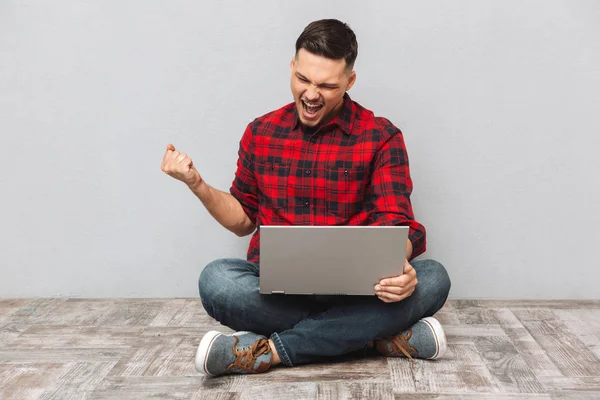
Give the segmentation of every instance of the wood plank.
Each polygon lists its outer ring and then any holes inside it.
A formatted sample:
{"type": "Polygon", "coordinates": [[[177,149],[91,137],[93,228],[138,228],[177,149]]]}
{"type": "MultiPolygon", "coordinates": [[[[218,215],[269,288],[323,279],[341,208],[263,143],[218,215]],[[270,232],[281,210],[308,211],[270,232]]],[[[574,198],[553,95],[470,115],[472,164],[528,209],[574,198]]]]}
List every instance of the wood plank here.
{"type": "Polygon", "coordinates": [[[21,363],[51,363],[87,361],[92,360],[98,362],[111,361],[120,359],[124,354],[122,349],[118,350],[111,348],[95,348],[91,349],[79,348],[62,348],[58,349],[54,348],[46,348],[42,349],[32,348],[25,349],[16,347],[11,349],[4,348],[0,348],[0,362],[20,364],[21,363]]]}
{"type": "Polygon", "coordinates": [[[14,313],[25,307],[27,300],[23,299],[0,299],[0,336],[1,334],[1,326],[6,323],[5,321],[14,313]]]}
{"type": "Polygon", "coordinates": [[[49,388],[53,388],[59,377],[68,369],[68,364],[64,363],[35,363],[17,364],[0,362],[0,399],[7,400],[15,400],[36,399],[49,388]]]}
{"type": "Polygon", "coordinates": [[[19,335],[30,327],[30,325],[24,324],[18,324],[10,323],[5,325],[0,324],[0,349],[10,343],[19,336],[19,335]]]}
{"type": "Polygon", "coordinates": [[[33,299],[27,300],[23,303],[19,302],[20,306],[18,310],[11,312],[9,316],[4,319],[3,323],[8,324],[38,324],[43,323],[54,314],[57,307],[69,299],[64,298],[58,298],[54,299],[33,299]]]}
{"type": "Polygon", "coordinates": [[[435,362],[431,362],[419,360],[417,361],[414,375],[416,383],[416,388],[417,392],[428,392],[432,393],[441,392],[464,393],[495,393],[500,392],[493,377],[483,363],[472,364],[474,363],[455,362],[452,360],[439,360],[435,362]]]}
{"type": "Polygon", "coordinates": [[[237,400],[241,399],[241,393],[224,392],[204,391],[200,391],[202,392],[197,392],[193,394],[192,400],[237,400]]]}
{"type": "Polygon", "coordinates": [[[142,325],[146,326],[155,320],[164,306],[164,300],[150,299],[121,299],[113,302],[109,310],[98,319],[98,325],[108,325],[115,326],[126,325],[137,326],[142,325]]]}
{"type": "Polygon", "coordinates": [[[600,309],[600,300],[520,300],[516,299],[514,300],[451,300],[450,303],[456,309],[478,307],[485,308],[538,309],[536,308],[553,309],[581,309],[583,308],[600,309]]]}
{"type": "Polygon", "coordinates": [[[183,339],[170,337],[166,337],[161,340],[141,340],[131,352],[130,354],[123,355],[118,363],[111,372],[111,376],[121,376],[125,377],[134,376],[184,376],[197,374],[194,365],[194,359],[197,346],[196,340],[191,338],[183,339]]]}
{"type": "MultiPolygon", "coordinates": [[[[202,381],[201,391],[209,391],[214,393],[219,392],[243,392],[248,386],[249,382],[259,386],[264,385],[264,381],[268,381],[268,375],[254,375],[256,376],[240,374],[241,375],[230,375],[211,378],[209,377],[202,381]]],[[[200,376],[197,373],[196,376],[200,376]]]]}
{"type": "Polygon", "coordinates": [[[521,322],[510,309],[498,309],[495,315],[498,322],[506,334],[512,344],[517,350],[533,373],[536,377],[545,376],[561,376],[562,374],[556,366],[550,359],[542,348],[533,338],[527,329],[523,326],[521,322]]]}
{"type": "Polygon", "coordinates": [[[490,371],[486,368],[485,363],[474,344],[463,344],[458,346],[449,343],[449,352],[458,356],[454,358],[448,357],[434,361],[422,360],[410,361],[401,357],[387,362],[399,364],[393,367],[392,384],[394,393],[460,393],[498,393],[499,389],[490,371]],[[405,377],[412,373],[414,385],[405,377]]]}
{"type": "Polygon", "coordinates": [[[53,388],[46,390],[37,400],[69,399],[86,399],[96,386],[101,383],[117,361],[111,361],[109,362],[77,362],[68,364],[69,368],[58,378],[53,388]]]}
{"type": "Polygon", "coordinates": [[[481,307],[469,307],[467,308],[463,308],[457,309],[456,313],[459,320],[461,324],[475,325],[481,325],[485,324],[492,325],[497,325],[498,322],[495,316],[494,309],[481,307]]]}
{"type": "Polygon", "coordinates": [[[554,313],[555,309],[543,308],[533,308],[531,309],[517,308],[514,307],[510,309],[513,313],[519,320],[522,323],[526,321],[537,321],[556,320],[558,316],[554,313]]]}
{"type": "Polygon", "coordinates": [[[565,391],[560,391],[556,392],[551,392],[551,400],[596,400],[600,399],[600,391],[581,392],[565,391]]]}
{"type": "Polygon", "coordinates": [[[501,392],[532,393],[545,393],[545,389],[532,372],[525,361],[507,337],[478,337],[473,339],[476,347],[484,360],[488,369],[492,374],[501,392]]]}
{"type": "Polygon", "coordinates": [[[84,300],[80,299],[69,299],[58,304],[46,313],[40,316],[35,322],[35,324],[46,325],[98,325],[101,317],[111,309],[115,304],[115,300],[95,299],[84,300]]]}
{"type": "Polygon", "coordinates": [[[552,400],[549,394],[532,394],[510,393],[493,393],[495,394],[479,393],[474,394],[468,393],[462,393],[458,394],[454,393],[412,393],[408,395],[404,393],[397,393],[395,396],[395,400],[404,400],[408,399],[413,400],[552,400]]]}
{"type": "Polygon", "coordinates": [[[261,387],[251,387],[246,389],[241,393],[240,400],[263,400],[267,399],[292,400],[313,399],[318,398],[318,394],[317,383],[313,382],[292,382],[284,383],[277,382],[261,387]]]}
{"type": "Polygon", "coordinates": [[[560,370],[547,354],[545,350],[532,338],[529,332],[524,328],[505,328],[508,337],[513,345],[518,351],[536,377],[553,376],[562,376],[562,372],[560,370]]]}
{"type": "Polygon", "coordinates": [[[600,391],[600,376],[588,377],[576,377],[554,376],[552,377],[539,377],[540,382],[550,391],[552,392],[560,390],[575,391],[600,391]]]}
{"type": "MultiPolygon", "coordinates": [[[[149,327],[144,327],[140,335],[140,339],[147,340],[154,338],[155,339],[160,339],[171,338],[195,340],[198,345],[202,338],[207,331],[213,327],[199,327],[177,326],[151,326],[149,327]]],[[[218,329],[220,332],[227,333],[231,332],[230,328],[222,327],[222,329],[218,329]]]]}
{"type": "Polygon", "coordinates": [[[140,376],[122,377],[116,377],[108,375],[90,394],[88,399],[93,400],[138,399],[156,398],[165,399],[189,399],[193,397],[195,393],[200,392],[205,390],[202,385],[205,378],[201,376],[169,377],[140,376]]]}
{"type": "Polygon", "coordinates": [[[444,326],[452,325],[456,325],[460,324],[457,314],[456,310],[450,305],[450,302],[447,302],[442,309],[441,309],[433,316],[444,326]]]}
{"type": "Polygon", "coordinates": [[[377,357],[349,357],[343,361],[327,363],[319,363],[302,365],[291,368],[280,366],[276,367],[266,375],[253,376],[251,381],[246,382],[246,385],[254,385],[254,380],[262,380],[263,377],[270,382],[305,382],[309,381],[317,383],[331,381],[338,381],[357,380],[375,382],[389,382],[390,378],[390,373],[388,367],[388,359],[384,357],[375,356],[377,357]]]}
{"type": "Polygon", "coordinates": [[[200,300],[201,299],[186,299],[180,308],[176,310],[171,310],[173,315],[169,321],[162,321],[163,325],[158,320],[153,322],[151,326],[176,326],[197,327],[201,327],[209,330],[214,329],[220,331],[231,331],[229,328],[225,327],[208,315],[205,311],[200,300]]]}
{"type": "Polygon", "coordinates": [[[154,327],[167,326],[174,316],[180,313],[181,309],[185,307],[191,301],[186,299],[174,299],[164,303],[153,320],[148,325],[154,327]]]}
{"type": "Polygon", "coordinates": [[[505,332],[499,325],[493,324],[459,324],[461,325],[448,326],[444,326],[443,328],[448,340],[462,337],[466,337],[470,338],[475,337],[501,336],[505,336],[505,332]]]}
{"type": "Polygon", "coordinates": [[[381,383],[377,382],[353,382],[349,383],[345,382],[322,382],[317,385],[316,399],[323,400],[352,399],[394,400],[394,396],[390,382],[385,382],[381,383]]]}
{"type": "Polygon", "coordinates": [[[123,355],[115,367],[110,374],[112,376],[127,377],[148,376],[152,376],[152,374],[147,374],[147,371],[150,365],[160,352],[163,351],[163,344],[158,342],[145,342],[143,346],[135,347],[130,354],[123,355]]]}
{"type": "Polygon", "coordinates": [[[144,328],[141,326],[52,326],[34,325],[23,332],[4,347],[6,349],[18,348],[23,349],[61,348],[66,349],[87,349],[100,348],[117,349],[130,348],[138,339],[144,328]]]}
{"type": "Polygon", "coordinates": [[[414,377],[414,365],[403,359],[390,357],[387,360],[390,376],[392,388],[394,392],[413,393],[417,391],[416,383],[414,377]]]}
{"type": "Polygon", "coordinates": [[[541,312],[533,312],[530,310],[513,310],[516,316],[520,319],[524,326],[535,340],[546,352],[548,356],[562,373],[562,375],[571,377],[584,376],[600,376],[600,360],[573,334],[568,329],[561,321],[557,320],[555,315],[550,310],[541,310],[541,312]],[[550,318],[551,314],[555,318],[550,318]]]}
{"type": "Polygon", "coordinates": [[[560,321],[562,321],[569,331],[573,333],[581,342],[589,348],[600,346],[600,309],[572,309],[570,310],[555,310],[554,313],[560,321]]]}

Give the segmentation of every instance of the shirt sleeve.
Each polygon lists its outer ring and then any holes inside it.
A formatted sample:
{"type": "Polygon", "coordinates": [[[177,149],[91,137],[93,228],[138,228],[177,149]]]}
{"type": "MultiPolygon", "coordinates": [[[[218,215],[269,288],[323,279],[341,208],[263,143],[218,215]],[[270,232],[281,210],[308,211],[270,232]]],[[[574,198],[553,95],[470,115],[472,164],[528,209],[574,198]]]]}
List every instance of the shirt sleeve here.
{"type": "Polygon", "coordinates": [[[425,252],[426,248],[426,228],[415,220],[410,199],[413,187],[409,167],[409,162],[402,133],[396,128],[392,126],[385,129],[387,133],[386,138],[376,154],[371,184],[368,189],[365,206],[369,217],[369,225],[400,225],[409,226],[409,238],[413,247],[412,259],[425,252]]]}
{"type": "Polygon", "coordinates": [[[244,211],[254,225],[256,221],[258,211],[257,184],[254,173],[253,156],[253,134],[251,125],[248,125],[240,141],[238,153],[237,168],[234,179],[230,188],[230,192],[240,203],[244,211]]]}

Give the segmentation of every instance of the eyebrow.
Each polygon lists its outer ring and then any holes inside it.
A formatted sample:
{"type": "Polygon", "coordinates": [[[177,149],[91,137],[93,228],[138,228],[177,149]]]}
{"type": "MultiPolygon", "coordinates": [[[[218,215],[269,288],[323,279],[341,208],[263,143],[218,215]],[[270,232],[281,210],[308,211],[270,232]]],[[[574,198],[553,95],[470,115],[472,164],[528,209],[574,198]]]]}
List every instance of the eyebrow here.
{"type": "MultiPolygon", "coordinates": [[[[322,87],[335,88],[336,88],[340,86],[338,84],[330,83],[323,83],[316,86],[322,87]]],[[[300,73],[299,72],[295,72],[296,76],[299,78],[310,82],[310,80],[300,73]]]]}

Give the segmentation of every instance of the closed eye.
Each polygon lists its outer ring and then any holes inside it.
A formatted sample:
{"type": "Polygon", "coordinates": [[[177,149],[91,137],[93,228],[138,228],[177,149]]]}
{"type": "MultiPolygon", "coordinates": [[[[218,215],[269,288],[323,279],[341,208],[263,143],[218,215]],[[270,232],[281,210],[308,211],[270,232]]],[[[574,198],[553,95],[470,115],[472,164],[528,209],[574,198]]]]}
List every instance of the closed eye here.
{"type": "MultiPolygon", "coordinates": [[[[324,83],[319,85],[318,86],[318,87],[323,89],[332,90],[336,89],[340,86],[339,85],[333,84],[324,83]]],[[[296,73],[296,76],[301,82],[306,83],[311,83],[307,78],[299,73],[296,73]]]]}

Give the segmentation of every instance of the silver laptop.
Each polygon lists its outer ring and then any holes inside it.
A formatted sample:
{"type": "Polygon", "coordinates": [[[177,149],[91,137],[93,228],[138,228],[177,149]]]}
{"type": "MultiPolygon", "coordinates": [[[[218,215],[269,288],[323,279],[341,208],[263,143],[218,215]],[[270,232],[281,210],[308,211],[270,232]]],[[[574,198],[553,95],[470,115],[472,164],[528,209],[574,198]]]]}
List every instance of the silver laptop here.
{"type": "Polygon", "coordinates": [[[374,295],[373,286],[383,278],[402,275],[409,229],[405,226],[260,226],[260,294],[374,295]]]}

